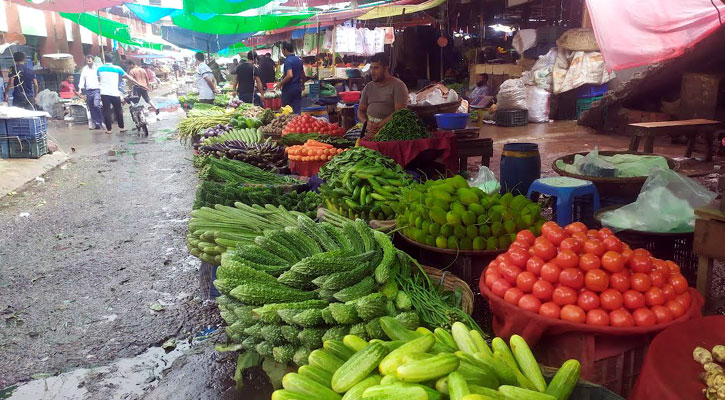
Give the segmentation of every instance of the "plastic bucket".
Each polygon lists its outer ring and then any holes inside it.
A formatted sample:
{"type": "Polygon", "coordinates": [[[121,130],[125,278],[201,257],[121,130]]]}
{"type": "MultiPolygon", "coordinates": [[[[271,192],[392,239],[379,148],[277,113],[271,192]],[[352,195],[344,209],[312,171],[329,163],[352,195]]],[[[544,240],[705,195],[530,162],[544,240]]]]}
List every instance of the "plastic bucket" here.
{"type": "Polygon", "coordinates": [[[444,130],[449,130],[464,129],[467,125],[470,118],[470,115],[466,113],[443,113],[441,114],[435,114],[436,123],[439,129],[444,130]]]}
{"type": "Polygon", "coordinates": [[[520,194],[526,195],[531,184],[541,176],[541,161],[537,143],[508,143],[504,145],[501,160],[500,169],[501,193],[511,192],[515,195],[520,194]]]}

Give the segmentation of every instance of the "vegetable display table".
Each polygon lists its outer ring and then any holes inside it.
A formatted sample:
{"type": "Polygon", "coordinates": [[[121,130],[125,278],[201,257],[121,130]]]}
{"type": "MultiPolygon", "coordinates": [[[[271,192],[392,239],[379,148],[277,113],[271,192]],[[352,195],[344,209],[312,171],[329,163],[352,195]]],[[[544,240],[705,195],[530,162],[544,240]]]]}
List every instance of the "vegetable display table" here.
{"type": "Polygon", "coordinates": [[[702,366],[693,359],[693,351],[695,347],[699,346],[709,349],[716,345],[725,343],[725,316],[710,316],[691,320],[669,328],[661,332],[650,344],[639,379],[630,397],[633,400],[646,400],[653,399],[662,400],[705,399],[701,391],[706,387],[697,377],[703,370],[702,366]]]}
{"type": "Polygon", "coordinates": [[[456,135],[450,132],[434,132],[432,138],[414,140],[381,142],[364,139],[359,139],[358,145],[375,150],[393,159],[404,168],[414,160],[421,161],[420,158],[424,158],[429,161],[437,160],[445,166],[449,171],[457,171],[459,166],[458,153],[458,148],[456,135]]]}
{"type": "Polygon", "coordinates": [[[704,300],[694,288],[688,289],[692,297],[692,304],[685,314],[668,324],[661,324],[648,327],[600,327],[564,321],[535,314],[508,303],[490,291],[481,278],[480,283],[481,294],[488,299],[493,318],[493,329],[496,336],[507,338],[514,334],[521,335],[533,349],[537,359],[544,365],[559,365],[564,361],[571,358],[579,359],[582,366],[582,379],[601,385],[626,397],[631,390],[642,367],[647,347],[655,335],[664,329],[694,319],[701,319],[701,310],[704,300]]]}

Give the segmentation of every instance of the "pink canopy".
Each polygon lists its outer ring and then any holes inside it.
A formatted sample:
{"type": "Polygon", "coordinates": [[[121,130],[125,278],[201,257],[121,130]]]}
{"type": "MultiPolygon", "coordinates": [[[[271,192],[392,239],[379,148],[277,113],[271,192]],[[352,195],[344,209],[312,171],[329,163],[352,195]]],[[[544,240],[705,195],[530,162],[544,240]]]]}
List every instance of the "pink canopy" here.
{"type": "Polygon", "coordinates": [[[725,3],[720,0],[640,0],[587,0],[588,11],[592,21],[596,39],[608,68],[619,70],[653,63],[680,56],[689,48],[722,26],[718,17],[725,23],[725,3]]]}
{"type": "Polygon", "coordinates": [[[125,2],[135,2],[132,0],[48,0],[42,1],[36,0],[32,1],[26,0],[10,0],[14,3],[21,5],[44,10],[71,13],[80,13],[88,11],[94,11],[120,5],[125,2]]]}

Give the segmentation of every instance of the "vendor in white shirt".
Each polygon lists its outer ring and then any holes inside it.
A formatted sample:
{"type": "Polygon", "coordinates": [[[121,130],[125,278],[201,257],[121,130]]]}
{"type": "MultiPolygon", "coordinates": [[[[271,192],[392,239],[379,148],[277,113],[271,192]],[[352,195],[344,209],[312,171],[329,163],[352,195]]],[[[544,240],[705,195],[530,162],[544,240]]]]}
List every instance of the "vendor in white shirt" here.
{"type": "Polygon", "coordinates": [[[205,57],[203,53],[199,52],[195,54],[196,64],[196,72],[195,74],[196,86],[199,93],[199,102],[202,103],[213,104],[215,96],[217,90],[212,70],[204,61],[205,57]]]}
{"type": "Polygon", "coordinates": [[[78,87],[86,98],[86,103],[90,113],[94,128],[92,129],[102,129],[103,117],[101,107],[101,101],[100,88],[97,68],[94,64],[94,56],[90,55],[86,55],[86,64],[82,69],[78,85],[78,87]]]}

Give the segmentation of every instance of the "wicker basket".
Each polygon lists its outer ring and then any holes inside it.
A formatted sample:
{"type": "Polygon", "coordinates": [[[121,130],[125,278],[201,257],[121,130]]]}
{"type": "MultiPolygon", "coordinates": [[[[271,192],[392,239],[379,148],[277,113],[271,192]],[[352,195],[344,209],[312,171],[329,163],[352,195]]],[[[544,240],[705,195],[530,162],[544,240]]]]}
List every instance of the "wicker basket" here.
{"type": "Polygon", "coordinates": [[[462,295],[461,302],[461,307],[463,311],[470,315],[472,313],[473,309],[474,294],[468,285],[462,280],[453,274],[436,268],[423,265],[423,268],[426,274],[430,277],[432,281],[436,282],[446,290],[453,291],[460,287],[462,295]]]}
{"type": "Polygon", "coordinates": [[[585,28],[576,28],[565,31],[556,42],[557,46],[574,51],[599,51],[599,49],[593,30],[585,28]]]}
{"type": "Polygon", "coordinates": [[[76,65],[72,56],[70,57],[57,58],[51,57],[46,57],[47,66],[49,70],[55,73],[71,73],[75,72],[76,65]]]}

